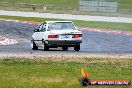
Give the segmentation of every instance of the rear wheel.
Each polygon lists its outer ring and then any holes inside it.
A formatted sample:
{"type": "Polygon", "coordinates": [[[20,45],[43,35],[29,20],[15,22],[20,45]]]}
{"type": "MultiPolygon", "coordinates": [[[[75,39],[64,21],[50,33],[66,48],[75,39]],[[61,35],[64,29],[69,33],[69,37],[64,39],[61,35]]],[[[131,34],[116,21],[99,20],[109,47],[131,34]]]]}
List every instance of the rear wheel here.
{"type": "Polygon", "coordinates": [[[35,43],[34,40],[31,40],[31,48],[34,50],[38,50],[38,48],[35,43]]]}
{"type": "Polygon", "coordinates": [[[61,48],[64,50],[62,51],[67,51],[69,49],[67,48],[69,47],[65,46],[61,48]]]}
{"type": "Polygon", "coordinates": [[[44,51],[48,51],[49,50],[49,46],[48,45],[44,43],[44,51]]]}
{"type": "Polygon", "coordinates": [[[74,46],[74,50],[77,51],[81,50],[80,49],[80,44],[78,44],[74,46]]]}

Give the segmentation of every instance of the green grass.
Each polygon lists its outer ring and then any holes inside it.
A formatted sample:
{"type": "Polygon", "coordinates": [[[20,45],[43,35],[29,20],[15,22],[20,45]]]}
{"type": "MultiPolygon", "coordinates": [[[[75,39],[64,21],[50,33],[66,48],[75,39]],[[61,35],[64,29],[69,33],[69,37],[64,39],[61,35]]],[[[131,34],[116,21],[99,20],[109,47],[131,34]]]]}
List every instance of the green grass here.
{"type": "MultiPolygon", "coordinates": [[[[0,59],[0,87],[3,88],[82,88],[79,83],[78,78],[82,77],[81,76],[81,68],[85,63],[85,67],[84,70],[88,70],[90,79],[125,79],[132,80],[132,60],[130,57],[129,59],[127,58],[121,59],[123,58],[118,59],[118,58],[93,58],[88,58],[84,57],[86,58],[55,58],[52,60],[53,58],[38,58],[30,60],[31,59],[21,58],[10,58],[0,59]],[[59,61],[55,61],[59,59],[61,60],[59,61]]],[[[116,88],[128,88],[132,87],[132,86],[116,86],[116,88]]],[[[115,88],[115,86],[103,86],[103,88],[115,88]]],[[[87,88],[95,88],[95,86],[90,86],[87,88]]],[[[102,88],[102,86],[98,86],[98,88],[102,88]]]]}
{"type": "MultiPolygon", "coordinates": [[[[0,0],[0,2],[5,2],[18,3],[27,3],[40,4],[54,5],[57,6],[71,6],[72,7],[80,5],[79,4],[79,0],[0,0]]],[[[119,4],[119,8],[126,8],[124,9],[132,8],[132,0],[117,0],[119,4]]]]}
{"type": "Polygon", "coordinates": [[[118,2],[118,11],[115,13],[99,12],[89,12],[79,11],[79,0],[0,0],[0,5],[0,10],[4,10],[17,11],[33,11],[38,12],[49,13],[53,13],[68,14],[66,13],[70,14],[74,14],[89,15],[93,15],[114,16],[124,16],[131,17],[132,12],[131,8],[132,10],[132,0],[117,0],[118,2]],[[31,4],[32,4],[36,4],[35,7],[37,9],[33,10],[34,5],[33,7],[31,4]],[[48,8],[45,10],[42,8],[44,7],[46,6],[48,8]],[[2,3],[1,2],[8,2],[4,4],[2,3]],[[23,3],[25,4],[20,5],[18,4],[23,3]]]}
{"type": "Polygon", "coordinates": [[[58,6],[69,6],[73,7],[74,6],[78,6],[79,5],[79,1],[77,0],[0,0],[0,2],[5,2],[18,3],[29,3],[33,4],[31,3],[36,4],[44,4],[58,6]]]}
{"type": "MultiPolygon", "coordinates": [[[[103,28],[113,30],[117,30],[128,31],[132,31],[132,23],[121,23],[109,22],[105,22],[91,21],[86,21],[74,20],[73,22],[77,25],[75,26],[82,27],[88,27],[99,28],[103,28]]],[[[44,18],[39,18],[27,17],[23,17],[9,16],[0,16],[0,18],[9,19],[19,20],[28,21],[35,21],[40,22],[54,20],[61,20],[63,19],[58,19],[44,18]]]]}
{"type": "Polygon", "coordinates": [[[126,9],[132,9],[132,0],[117,0],[118,2],[118,4],[119,8],[126,9]]]}

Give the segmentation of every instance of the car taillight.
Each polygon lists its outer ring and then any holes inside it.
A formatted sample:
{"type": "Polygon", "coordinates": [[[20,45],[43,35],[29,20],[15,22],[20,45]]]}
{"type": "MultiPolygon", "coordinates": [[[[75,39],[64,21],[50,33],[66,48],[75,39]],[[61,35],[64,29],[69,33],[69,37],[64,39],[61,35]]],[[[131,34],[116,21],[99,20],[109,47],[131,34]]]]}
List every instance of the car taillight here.
{"type": "Polygon", "coordinates": [[[75,34],[71,37],[73,38],[77,38],[82,37],[82,34],[75,34]]]}
{"type": "Polygon", "coordinates": [[[58,38],[58,35],[49,35],[48,38],[58,38]]]}

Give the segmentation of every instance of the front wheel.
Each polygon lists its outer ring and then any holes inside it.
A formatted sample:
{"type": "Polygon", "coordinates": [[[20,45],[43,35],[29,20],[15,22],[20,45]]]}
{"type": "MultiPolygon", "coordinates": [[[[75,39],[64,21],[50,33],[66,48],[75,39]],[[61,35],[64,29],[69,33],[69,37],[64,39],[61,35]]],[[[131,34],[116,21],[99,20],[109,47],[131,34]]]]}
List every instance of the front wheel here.
{"type": "Polygon", "coordinates": [[[80,49],[80,44],[76,45],[75,44],[74,49],[75,51],[79,51],[80,49]]]}
{"type": "Polygon", "coordinates": [[[35,43],[34,40],[31,40],[31,48],[34,50],[38,50],[38,48],[35,43]]]}
{"type": "Polygon", "coordinates": [[[48,51],[49,50],[49,46],[48,45],[44,43],[44,51],[48,51]]]}

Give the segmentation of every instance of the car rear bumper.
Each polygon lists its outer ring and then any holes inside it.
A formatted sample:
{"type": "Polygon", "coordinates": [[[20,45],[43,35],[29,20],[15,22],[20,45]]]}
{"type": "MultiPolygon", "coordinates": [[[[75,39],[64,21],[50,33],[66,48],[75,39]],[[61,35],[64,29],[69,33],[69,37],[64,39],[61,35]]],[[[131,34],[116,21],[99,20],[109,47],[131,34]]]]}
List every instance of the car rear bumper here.
{"type": "Polygon", "coordinates": [[[72,46],[82,43],[82,40],[48,40],[44,42],[50,46],[72,46]]]}

